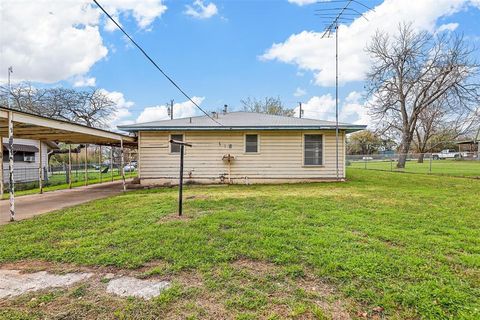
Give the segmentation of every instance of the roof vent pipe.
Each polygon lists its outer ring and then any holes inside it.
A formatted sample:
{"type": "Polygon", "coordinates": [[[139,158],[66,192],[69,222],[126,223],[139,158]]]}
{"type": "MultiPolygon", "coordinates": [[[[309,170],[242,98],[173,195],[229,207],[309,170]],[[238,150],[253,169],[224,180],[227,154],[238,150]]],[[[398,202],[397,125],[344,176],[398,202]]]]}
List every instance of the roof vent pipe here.
{"type": "Polygon", "coordinates": [[[217,113],[218,112],[212,111],[212,117],[214,118],[218,118],[217,113]]]}
{"type": "Polygon", "coordinates": [[[226,114],[228,110],[228,105],[226,104],[224,105],[223,114],[226,114]]]}

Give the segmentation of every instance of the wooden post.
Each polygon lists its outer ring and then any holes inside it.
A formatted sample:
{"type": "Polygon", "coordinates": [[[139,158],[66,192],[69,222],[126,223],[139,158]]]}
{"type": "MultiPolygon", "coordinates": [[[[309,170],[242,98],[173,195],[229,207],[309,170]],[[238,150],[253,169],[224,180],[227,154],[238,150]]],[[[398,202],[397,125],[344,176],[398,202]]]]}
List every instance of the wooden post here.
{"type": "Polygon", "coordinates": [[[13,112],[9,110],[8,117],[8,131],[9,137],[8,135],[9,141],[9,193],[10,217],[10,221],[15,221],[15,196],[14,192],[15,188],[14,181],[14,156],[13,141],[14,143],[13,132],[14,129],[13,124],[13,112]]]}
{"type": "Polygon", "coordinates": [[[70,190],[72,187],[72,173],[71,175],[72,169],[72,163],[71,150],[71,146],[69,143],[68,154],[68,173],[67,171],[68,176],[68,180],[69,188],[70,190]]]}
{"type": "Polygon", "coordinates": [[[43,141],[39,140],[39,170],[38,174],[39,182],[39,193],[42,194],[43,192],[43,166],[42,147],[42,142],[43,141]]]}
{"type": "Polygon", "coordinates": [[[123,190],[125,193],[126,189],[125,175],[124,168],[124,152],[123,139],[120,140],[121,154],[121,172],[122,180],[123,190]]]}
{"type": "Polygon", "coordinates": [[[111,179],[112,183],[114,181],[113,164],[113,148],[115,147],[111,146],[110,151],[110,171],[111,179]]]}
{"type": "Polygon", "coordinates": [[[99,145],[99,181],[101,184],[102,180],[102,166],[101,168],[102,162],[102,154],[101,145],[99,145]]]}
{"type": "Polygon", "coordinates": [[[85,144],[85,152],[84,169],[84,185],[87,186],[88,184],[88,144],[85,144]]]}
{"type": "Polygon", "coordinates": [[[0,200],[3,196],[4,192],[4,183],[3,164],[3,137],[0,136],[0,200]]]}

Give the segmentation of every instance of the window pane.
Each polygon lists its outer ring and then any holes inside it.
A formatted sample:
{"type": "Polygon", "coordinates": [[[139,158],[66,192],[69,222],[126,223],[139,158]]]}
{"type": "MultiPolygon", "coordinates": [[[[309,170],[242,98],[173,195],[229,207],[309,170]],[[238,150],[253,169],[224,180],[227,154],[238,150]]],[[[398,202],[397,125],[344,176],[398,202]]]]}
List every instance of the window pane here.
{"type": "MultiPolygon", "coordinates": [[[[183,134],[173,134],[169,137],[171,137],[171,140],[183,141],[183,134]]],[[[171,152],[174,153],[180,153],[180,145],[176,144],[171,144],[171,152]]]]}
{"type": "Polygon", "coordinates": [[[258,152],[258,135],[254,134],[256,135],[246,135],[246,141],[245,148],[245,152],[250,152],[254,153],[258,152]]]}
{"type": "Polygon", "coordinates": [[[304,135],[304,165],[323,165],[322,140],[322,135],[304,135]]]}

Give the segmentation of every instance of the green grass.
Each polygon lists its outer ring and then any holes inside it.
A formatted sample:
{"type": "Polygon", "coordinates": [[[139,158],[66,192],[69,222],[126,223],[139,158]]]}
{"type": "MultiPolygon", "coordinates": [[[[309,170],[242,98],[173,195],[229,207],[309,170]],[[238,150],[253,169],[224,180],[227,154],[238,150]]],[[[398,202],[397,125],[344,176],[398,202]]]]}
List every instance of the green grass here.
{"type": "MultiPolygon", "coordinates": [[[[73,263],[82,265],[136,268],[154,260],[159,264],[145,274],[180,277],[186,272],[199,273],[203,284],[193,291],[180,286],[152,303],[136,305],[137,312],[167,312],[176,305],[184,305],[196,317],[208,317],[208,311],[196,309],[195,304],[205,292],[214,296],[229,315],[239,318],[276,317],[277,305],[288,306],[288,317],[310,317],[327,318],[314,301],[313,293],[300,286],[306,279],[314,277],[313,283],[326,283],[334,287],[343,301],[351,301],[350,311],[354,318],[357,312],[382,307],[384,317],[400,319],[411,318],[436,319],[480,319],[480,184],[479,180],[423,175],[410,175],[376,171],[350,170],[346,183],[323,183],[283,185],[210,187],[188,186],[185,191],[185,211],[188,219],[180,220],[165,217],[176,211],[177,190],[173,188],[132,192],[0,227],[0,263],[29,259],[73,263]],[[267,263],[281,270],[256,276],[236,271],[233,265],[238,260],[267,263]]],[[[115,312],[128,318],[130,307],[124,306],[115,312]]],[[[19,309],[11,308],[12,315],[19,309]]]]}
{"type": "MultiPolygon", "coordinates": [[[[70,187],[66,182],[65,174],[56,174],[49,177],[49,183],[44,186],[43,189],[44,192],[67,189],[70,187]]],[[[40,190],[38,186],[38,182],[30,182],[32,183],[27,183],[19,189],[15,190],[15,196],[19,196],[28,195],[39,193],[40,190]]],[[[100,179],[100,174],[97,172],[88,172],[88,185],[96,184],[104,182],[111,182],[111,177],[110,173],[102,174],[102,179],[100,179]]],[[[77,187],[84,186],[85,179],[83,173],[77,175],[74,173],[72,173],[72,187],[77,187]]],[[[137,172],[126,172],[125,174],[126,180],[137,176],[137,172]]],[[[117,172],[114,172],[113,179],[115,181],[119,180],[123,177],[117,172]]],[[[1,199],[8,199],[9,195],[8,188],[1,199]]]]}
{"type": "Polygon", "coordinates": [[[472,160],[434,160],[430,162],[430,159],[425,159],[423,163],[419,163],[415,160],[407,161],[404,169],[396,169],[396,161],[392,162],[387,160],[385,161],[380,160],[354,161],[350,162],[350,168],[356,168],[376,170],[417,173],[463,177],[480,178],[480,161],[472,160]]]}

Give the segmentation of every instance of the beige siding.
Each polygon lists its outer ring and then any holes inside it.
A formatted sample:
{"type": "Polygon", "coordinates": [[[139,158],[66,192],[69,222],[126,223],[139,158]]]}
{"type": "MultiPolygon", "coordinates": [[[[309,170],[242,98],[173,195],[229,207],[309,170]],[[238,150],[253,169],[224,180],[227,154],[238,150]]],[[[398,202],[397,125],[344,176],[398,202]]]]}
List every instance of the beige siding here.
{"type": "MultiPolygon", "coordinates": [[[[245,132],[204,132],[200,131],[188,132],[139,132],[139,155],[140,175],[141,179],[174,179],[178,178],[179,155],[170,153],[168,141],[171,134],[184,133],[184,140],[193,144],[192,148],[186,147],[184,172],[186,177],[195,180],[218,180],[222,174],[228,179],[229,168],[227,163],[222,160],[223,156],[229,154],[236,157],[231,166],[231,177],[234,182],[244,180],[246,176],[250,181],[269,179],[294,179],[298,180],[315,179],[332,179],[336,178],[335,131],[269,131],[251,132],[259,135],[259,152],[255,154],[244,153],[245,132]],[[323,166],[303,166],[303,134],[323,134],[323,166]]],[[[339,162],[340,177],[344,178],[344,134],[340,133],[339,162]]]]}

